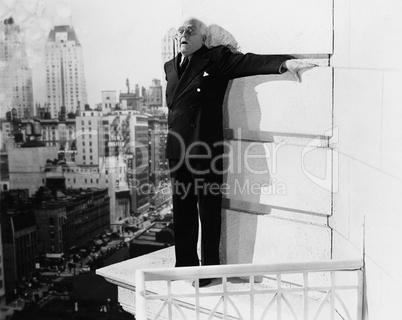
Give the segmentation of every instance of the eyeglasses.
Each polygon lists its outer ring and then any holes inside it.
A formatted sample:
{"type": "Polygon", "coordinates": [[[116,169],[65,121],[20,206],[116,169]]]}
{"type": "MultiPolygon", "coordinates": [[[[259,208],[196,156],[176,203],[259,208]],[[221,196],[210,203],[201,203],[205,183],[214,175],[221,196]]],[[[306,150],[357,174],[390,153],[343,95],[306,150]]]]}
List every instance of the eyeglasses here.
{"type": "Polygon", "coordinates": [[[189,36],[193,35],[194,33],[195,35],[196,30],[191,27],[181,27],[177,30],[176,35],[177,37],[182,36],[185,34],[187,34],[189,36]]]}

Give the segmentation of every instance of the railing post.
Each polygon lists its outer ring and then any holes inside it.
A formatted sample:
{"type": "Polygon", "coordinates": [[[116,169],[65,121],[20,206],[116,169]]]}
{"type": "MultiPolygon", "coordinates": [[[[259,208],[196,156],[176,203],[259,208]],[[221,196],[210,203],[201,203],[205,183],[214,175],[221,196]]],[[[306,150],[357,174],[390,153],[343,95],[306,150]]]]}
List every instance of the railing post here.
{"type": "Polygon", "coordinates": [[[135,300],[136,308],[136,315],[135,315],[137,320],[147,320],[146,299],[145,294],[146,296],[145,285],[145,275],[143,271],[141,270],[136,270],[136,302],[135,300]]]}
{"type": "Polygon", "coordinates": [[[168,300],[167,298],[168,304],[168,314],[169,320],[173,319],[173,315],[172,310],[173,312],[172,306],[173,308],[173,302],[171,290],[171,280],[169,280],[167,281],[168,295],[168,300]]]}
{"type": "Polygon", "coordinates": [[[222,291],[223,297],[223,314],[225,320],[227,317],[227,298],[228,300],[227,294],[228,296],[227,289],[227,279],[228,278],[224,277],[221,279],[223,280],[222,285],[223,283],[223,293],[222,291]]]}
{"type": "Polygon", "coordinates": [[[356,319],[359,320],[363,320],[363,311],[364,291],[364,272],[363,270],[359,270],[357,271],[358,279],[357,298],[357,314],[356,319]]]}
{"type": "Polygon", "coordinates": [[[308,278],[309,276],[307,272],[304,272],[303,275],[303,308],[304,320],[308,320],[308,309],[309,305],[308,303],[309,295],[308,286],[309,288],[308,278]]]}
{"type": "Polygon", "coordinates": [[[282,279],[281,278],[281,274],[277,274],[277,287],[278,291],[277,300],[277,320],[281,320],[282,318],[282,288],[281,283],[282,279]]]}
{"type": "Polygon", "coordinates": [[[254,320],[254,310],[255,300],[254,301],[255,294],[254,296],[255,290],[254,285],[255,277],[256,276],[252,275],[249,277],[250,289],[250,320],[254,320]]]}
{"type": "Polygon", "coordinates": [[[334,320],[335,316],[335,300],[336,294],[335,290],[336,284],[335,285],[336,280],[335,276],[335,272],[331,272],[331,282],[330,301],[330,306],[331,304],[330,311],[330,319],[333,320],[334,320]]]}

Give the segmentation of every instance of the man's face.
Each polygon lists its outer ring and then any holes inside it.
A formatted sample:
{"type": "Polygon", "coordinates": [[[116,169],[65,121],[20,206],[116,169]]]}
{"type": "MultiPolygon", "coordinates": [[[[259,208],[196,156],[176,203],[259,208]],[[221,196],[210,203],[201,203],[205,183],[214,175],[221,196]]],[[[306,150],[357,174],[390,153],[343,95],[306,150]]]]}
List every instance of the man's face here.
{"type": "Polygon", "coordinates": [[[198,21],[194,20],[189,20],[184,22],[184,23],[178,30],[178,39],[180,48],[180,52],[185,56],[191,56],[195,52],[202,47],[203,43],[203,37],[199,29],[199,25],[198,21]]]}

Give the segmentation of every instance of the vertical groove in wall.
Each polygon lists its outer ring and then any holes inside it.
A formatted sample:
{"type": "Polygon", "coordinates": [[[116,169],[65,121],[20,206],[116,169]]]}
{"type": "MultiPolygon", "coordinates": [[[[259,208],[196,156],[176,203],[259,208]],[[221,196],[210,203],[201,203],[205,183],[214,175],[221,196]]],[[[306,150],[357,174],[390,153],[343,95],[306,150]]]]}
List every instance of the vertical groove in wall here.
{"type": "Polygon", "coordinates": [[[351,230],[351,213],[350,202],[351,196],[350,192],[351,188],[350,175],[350,164],[351,162],[349,158],[344,160],[347,161],[347,197],[348,201],[347,203],[348,221],[348,232],[347,234],[348,238],[347,238],[349,242],[351,230]]]}
{"type": "MultiPolygon", "coordinates": [[[[331,175],[331,179],[332,183],[331,188],[331,211],[329,216],[327,219],[327,223],[330,228],[331,232],[330,239],[331,246],[330,251],[330,256],[333,260],[334,235],[334,231],[330,224],[330,219],[334,214],[334,169],[335,171],[334,164],[334,152],[332,149],[331,156],[331,162],[332,166],[331,175]]],[[[329,58],[329,66],[331,66],[331,58],[334,53],[335,43],[335,0],[333,0],[332,3],[332,52],[329,58]]],[[[334,131],[333,133],[334,123],[334,69],[332,66],[332,98],[331,96],[332,110],[331,118],[332,132],[331,137],[333,137],[334,131]]]]}
{"type": "Polygon", "coordinates": [[[382,72],[381,87],[381,101],[380,128],[380,166],[380,170],[384,169],[383,168],[382,163],[382,158],[383,151],[382,153],[383,147],[383,124],[384,106],[384,81],[385,83],[384,76],[384,71],[382,72]]]}
{"type": "Polygon", "coordinates": [[[330,214],[327,218],[327,224],[331,231],[330,238],[330,258],[333,259],[333,250],[334,234],[334,230],[331,225],[330,220],[332,216],[333,218],[334,212],[334,165],[334,153],[332,149],[331,156],[331,164],[332,168],[331,173],[331,182],[332,180],[331,189],[331,199],[330,214]]]}
{"type": "Polygon", "coordinates": [[[331,52],[332,50],[331,56],[334,52],[335,44],[335,0],[333,0],[332,3],[332,48],[331,52]]]}

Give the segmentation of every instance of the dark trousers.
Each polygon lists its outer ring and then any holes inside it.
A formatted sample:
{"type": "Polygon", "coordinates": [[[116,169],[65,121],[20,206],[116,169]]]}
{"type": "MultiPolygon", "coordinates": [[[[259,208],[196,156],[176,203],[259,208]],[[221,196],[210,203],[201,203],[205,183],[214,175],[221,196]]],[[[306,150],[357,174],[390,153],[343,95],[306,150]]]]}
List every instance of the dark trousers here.
{"type": "Polygon", "coordinates": [[[214,164],[214,168],[211,168],[211,161],[204,159],[192,159],[189,166],[184,162],[179,166],[177,160],[169,160],[170,171],[172,183],[173,210],[175,241],[176,267],[189,266],[197,266],[200,264],[197,252],[197,245],[199,230],[199,218],[201,223],[201,265],[217,265],[220,263],[219,258],[219,248],[221,229],[221,211],[222,195],[221,191],[222,179],[222,162],[218,161],[214,164]]]}

